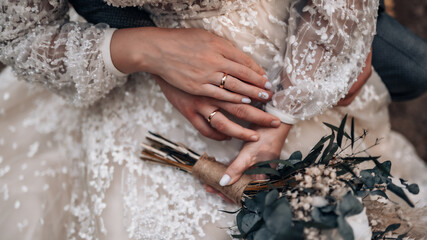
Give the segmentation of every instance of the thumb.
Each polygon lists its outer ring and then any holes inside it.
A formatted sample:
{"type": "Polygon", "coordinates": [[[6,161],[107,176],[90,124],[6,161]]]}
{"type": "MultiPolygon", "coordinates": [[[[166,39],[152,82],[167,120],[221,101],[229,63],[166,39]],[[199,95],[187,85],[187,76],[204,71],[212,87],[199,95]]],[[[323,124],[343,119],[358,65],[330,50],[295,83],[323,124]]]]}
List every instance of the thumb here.
{"type": "Polygon", "coordinates": [[[239,155],[228,167],[226,170],[219,183],[221,187],[222,186],[225,186],[233,184],[237,181],[239,180],[243,173],[245,171],[251,166],[250,161],[250,157],[246,155],[239,155]]]}

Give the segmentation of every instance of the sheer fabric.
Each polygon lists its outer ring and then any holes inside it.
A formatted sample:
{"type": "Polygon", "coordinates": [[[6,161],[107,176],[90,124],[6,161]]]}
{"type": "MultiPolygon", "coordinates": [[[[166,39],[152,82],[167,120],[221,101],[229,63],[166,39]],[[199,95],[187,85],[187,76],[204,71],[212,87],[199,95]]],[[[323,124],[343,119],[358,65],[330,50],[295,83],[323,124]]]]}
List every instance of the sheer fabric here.
{"type": "MultiPolygon", "coordinates": [[[[226,227],[233,226],[232,217],[218,210],[235,210],[217,197],[207,194],[202,185],[191,176],[171,168],[139,161],[139,144],[148,130],[157,132],[189,146],[199,152],[206,152],[227,164],[238,154],[241,142],[235,140],[221,143],[204,138],[191,125],[165,98],[149,74],[132,74],[126,84],[121,85],[126,79],[112,75],[106,67],[99,46],[108,27],[68,21],[66,1],[41,0],[36,1],[10,1],[1,3],[0,25],[2,29],[1,38],[1,60],[12,65],[18,79],[36,83],[32,88],[16,80],[9,68],[0,75],[0,133],[0,209],[4,217],[0,219],[0,231],[3,239],[229,239],[226,227]],[[46,87],[66,98],[60,98],[40,87],[46,87]],[[69,103],[88,106],[88,108],[75,108],[69,103]]],[[[287,53],[289,31],[294,1],[279,0],[259,1],[255,0],[245,1],[120,1],[109,1],[116,6],[141,6],[151,12],[153,20],[161,27],[202,27],[228,39],[258,62],[268,73],[269,77],[279,76],[287,53]]],[[[388,94],[375,72],[350,107],[327,110],[323,115],[295,124],[283,149],[282,158],[297,150],[301,150],[305,156],[315,142],[330,131],[321,122],[338,125],[345,113],[355,117],[357,129],[367,128],[373,137],[383,137],[387,140],[372,151],[372,155],[386,153],[400,171],[395,174],[426,186],[425,167],[408,142],[399,135],[390,132],[387,112],[388,94]],[[410,171],[408,166],[417,170],[417,175],[410,171]]],[[[277,77],[277,87],[281,83],[277,77]]]]}
{"type": "Polygon", "coordinates": [[[87,106],[100,99],[117,85],[121,85],[126,81],[126,77],[117,77],[107,70],[102,59],[102,55],[99,47],[103,39],[105,29],[109,27],[104,24],[93,25],[79,22],[70,22],[68,15],[68,1],[62,0],[58,1],[46,0],[25,1],[17,0],[5,0],[0,3],[1,12],[0,17],[0,61],[13,67],[14,71],[20,78],[32,83],[40,84],[65,98],[69,102],[79,106],[87,106]]]}

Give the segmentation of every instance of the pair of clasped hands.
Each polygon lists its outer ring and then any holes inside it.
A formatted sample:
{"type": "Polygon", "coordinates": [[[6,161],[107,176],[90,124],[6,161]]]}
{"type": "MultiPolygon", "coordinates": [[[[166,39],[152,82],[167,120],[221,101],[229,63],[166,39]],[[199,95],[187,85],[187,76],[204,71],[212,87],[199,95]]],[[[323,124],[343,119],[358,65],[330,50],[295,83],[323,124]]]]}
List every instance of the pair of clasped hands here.
{"type": "MultiPolygon", "coordinates": [[[[278,157],[291,126],[283,123],[276,117],[250,105],[251,101],[268,102],[274,93],[270,91],[272,86],[266,77],[265,72],[256,62],[235,47],[227,40],[201,29],[168,29],[144,27],[138,28],[121,29],[114,32],[110,47],[112,60],[117,69],[124,73],[147,72],[152,74],[167,98],[192,124],[202,135],[219,141],[237,138],[246,141],[238,156],[227,169],[219,184],[223,186],[232,184],[238,180],[244,171],[258,162],[270,160],[278,157]],[[241,119],[252,123],[251,128],[245,128],[228,119],[221,111],[227,112],[241,119]]],[[[364,83],[363,79],[355,84],[343,103],[350,103],[364,83]]],[[[216,193],[226,200],[229,200],[210,186],[206,186],[207,192],[216,193]]]]}

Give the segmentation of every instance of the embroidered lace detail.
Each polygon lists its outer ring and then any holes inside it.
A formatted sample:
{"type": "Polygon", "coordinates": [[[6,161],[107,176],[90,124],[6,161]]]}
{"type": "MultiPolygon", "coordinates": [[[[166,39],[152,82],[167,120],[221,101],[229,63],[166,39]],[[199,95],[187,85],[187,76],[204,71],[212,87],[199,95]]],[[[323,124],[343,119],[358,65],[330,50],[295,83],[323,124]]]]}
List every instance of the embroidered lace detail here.
{"type": "Polygon", "coordinates": [[[85,106],[91,104],[101,98],[113,88],[124,83],[127,78],[119,78],[114,76],[106,70],[99,47],[105,29],[108,25],[102,24],[94,26],[90,24],[73,22],[68,21],[68,2],[63,0],[59,1],[48,0],[34,1],[10,1],[1,1],[0,6],[1,11],[0,20],[0,61],[12,66],[18,77],[29,82],[43,85],[52,91],[64,97],[67,101],[79,106],[85,106]]]}

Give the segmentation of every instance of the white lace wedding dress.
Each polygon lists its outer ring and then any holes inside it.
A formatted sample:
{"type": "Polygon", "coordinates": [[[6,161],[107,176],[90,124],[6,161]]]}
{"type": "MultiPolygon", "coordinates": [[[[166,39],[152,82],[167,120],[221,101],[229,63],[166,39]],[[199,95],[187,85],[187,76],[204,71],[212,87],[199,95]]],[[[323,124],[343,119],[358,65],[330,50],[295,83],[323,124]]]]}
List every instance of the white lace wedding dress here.
{"type": "MultiPolygon", "coordinates": [[[[227,163],[236,156],[242,143],[238,141],[216,142],[203,137],[167,101],[149,74],[142,73],[125,76],[110,68],[100,47],[110,31],[106,25],[94,25],[69,21],[67,16],[68,4],[66,0],[10,1],[0,2],[0,61],[12,66],[5,69],[0,76],[0,210],[0,239],[229,239],[226,228],[234,225],[232,216],[218,211],[237,209],[215,196],[207,194],[200,183],[188,174],[170,168],[143,162],[138,157],[140,143],[148,129],[180,142],[201,153],[206,152],[227,163]]],[[[117,7],[140,6],[151,12],[156,25],[164,27],[195,27],[204,28],[232,41],[235,45],[251,56],[266,70],[276,89],[276,95],[266,110],[278,116],[285,122],[296,123],[290,133],[282,154],[284,158],[295,150],[300,150],[305,154],[321,136],[329,133],[322,121],[337,125],[346,113],[355,118],[357,130],[368,129],[372,137],[384,138],[381,144],[370,151],[393,161],[395,174],[421,184],[423,191],[427,185],[424,164],[416,155],[412,146],[400,135],[390,131],[387,106],[390,100],[386,90],[375,71],[352,105],[347,107],[330,109],[345,93],[361,70],[375,30],[376,1],[329,1],[314,0],[310,6],[303,7],[302,1],[280,0],[166,0],[111,0],[107,2],[117,7]]]]}

